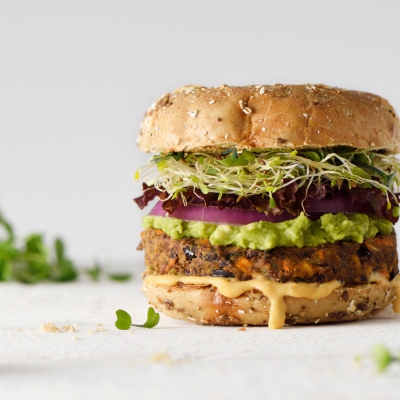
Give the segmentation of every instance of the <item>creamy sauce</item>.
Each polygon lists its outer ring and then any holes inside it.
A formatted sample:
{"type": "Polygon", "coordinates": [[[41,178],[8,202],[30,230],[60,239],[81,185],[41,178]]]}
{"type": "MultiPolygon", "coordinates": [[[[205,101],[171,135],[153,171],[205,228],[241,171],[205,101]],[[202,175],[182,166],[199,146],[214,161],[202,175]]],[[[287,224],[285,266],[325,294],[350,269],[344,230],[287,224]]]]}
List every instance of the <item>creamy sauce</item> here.
{"type": "Polygon", "coordinates": [[[211,285],[217,288],[221,294],[226,297],[233,298],[237,297],[249,290],[256,289],[263,293],[271,302],[268,326],[273,329],[278,329],[284,326],[286,315],[286,304],[284,300],[284,296],[289,296],[299,298],[305,298],[311,300],[316,300],[327,296],[334,290],[342,286],[339,280],[321,284],[313,283],[297,283],[293,282],[281,283],[267,280],[262,278],[245,281],[240,281],[234,278],[209,277],[165,275],[147,275],[144,282],[155,285],[160,285],[175,286],[179,281],[185,284],[202,285],[211,285]]]}
{"type": "Polygon", "coordinates": [[[378,283],[378,284],[391,286],[395,291],[396,294],[394,299],[392,303],[393,309],[395,313],[400,313],[400,275],[398,275],[390,282],[385,278],[381,275],[377,273],[373,273],[369,278],[369,282],[374,283],[378,283]]]}
{"type": "MultiPolygon", "coordinates": [[[[211,285],[217,288],[222,295],[229,298],[235,298],[252,289],[256,289],[263,293],[264,296],[268,298],[271,304],[270,309],[268,326],[272,329],[279,329],[283,327],[285,322],[287,308],[284,297],[289,296],[297,298],[304,298],[310,300],[317,300],[326,297],[333,291],[343,285],[340,281],[333,281],[321,284],[315,283],[297,283],[293,282],[281,283],[261,278],[244,281],[240,281],[235,278],[229,278],[202,276],[154,275],[146,275],[144,282],[149,284],[156,285],[176,286],[180,281],[185,284],[200,285],[211,285]]],[[[396,296],[393,302],[393,309],[396,313],[400,313],[400,275],[390,282],[380,274],[374,273],[369,277],[369,282],[394,288],[396,296]]]]}

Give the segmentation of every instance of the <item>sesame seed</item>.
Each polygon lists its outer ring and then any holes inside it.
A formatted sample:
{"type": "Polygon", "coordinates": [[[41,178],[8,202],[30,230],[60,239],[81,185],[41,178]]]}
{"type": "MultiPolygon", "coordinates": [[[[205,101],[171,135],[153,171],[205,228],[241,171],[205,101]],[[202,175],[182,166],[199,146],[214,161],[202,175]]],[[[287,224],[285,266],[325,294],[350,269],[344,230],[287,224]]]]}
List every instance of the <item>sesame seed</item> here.
{"type": "Polygon", "coordinates": [[[372,142],[370,144],[371,147],[375,146],[375,144],[376,143],[372,142]]]}
{"type": "Polygon", "coordinates": [[[226,141],[229,137],[229,135],[227,132],[225,135],[225,139],[226,141]]]}
{"type": "Polygon", "coordinates": [[[203,131],[203,134],[206,135],[208,134],[208,131],[203,131]]]}
{"type": "Polygon", "coordinates": [[[193,126],[194,129],[197,129],[197,125],[195,123],[193,126]]]}
{"type": "Polygon", "coordinates": [[[245,108],[242,108],[242,110],[246,115],[247,113],[247,115],[252,113],[252,112],[251,108],[247,107],[243,107],[245,108]]]}
{"type": "Polygon", "coordinates": [[[243,314],[246,312],[243,310],[239,309],[238,312],[239,314],[243,314]]]}
{"type": "Polygon", "coordinates": [[[192,111],[188,112],[188,113],[190,116],[190,117],[194,118],[198,115],[198,111],[196,110],[192,111]]]}
{"type": "Polygon", "coordinates": [[[215,103],[215,99],[210,99],[209,104],[214,104],[215,103]]]}
{"type": "Polygon", "coordinates": [[[241,100],[239,100],[239,105],[242,110],[243,110],[244,105],[243,107],[243,101],[241,100]]]}
{"type": "Polygon", "coordinates": [[[309,116],[305,113],[303,113],[303,116],[306,118],[309,116]]]}
{"type": "Polygon", "coordinates": [[[265,87],[261,87],[259,92],[261,95],[265,93],[265,87]]]}
{"type": "Polygon", "coordinates": [[[264,132],[268,129],[266,127],[262,127],[261,131],[262,130],[264,132]]]}

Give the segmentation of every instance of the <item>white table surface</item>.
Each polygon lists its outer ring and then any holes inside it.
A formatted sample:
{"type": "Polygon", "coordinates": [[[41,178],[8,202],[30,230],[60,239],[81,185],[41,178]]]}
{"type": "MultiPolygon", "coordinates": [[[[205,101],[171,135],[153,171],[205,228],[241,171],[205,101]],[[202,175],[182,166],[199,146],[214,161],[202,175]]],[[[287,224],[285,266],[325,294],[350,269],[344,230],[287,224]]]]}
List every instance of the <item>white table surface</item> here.
{"type": "Polygon", "coordinates": [[[362,322],[320,326],[291,327],[280,330],[270,330],[265,327],[248,327],[244,332],[235,327],[215,327],[199,326],[161,316],[160,324],[154,329],[133,328],[129,331],[119,331],[114,327],[115,311],[120,308],[129,312],[136,323],[144,323],[147,312],[147,302],[140,290],[140,279],[121,283],[109,281],[93,282],[83,280],[66,284],[41,284],[30,286],[14,283],[0,283],[0,399],[7,399],[184,399],[386,399],[400,399],[400,367],[395,365],[383,374],[378,374],[368,356],[356,363],[355,357],[368,354],[375,343],[387,344],[393,351],[400,352],[400,319],[390,309],[373,319],[362,322]],[[78,324],[75,333],[42,333],[38,331],[42,322],[50,322],[59,327],[68,324],[78,324]]]}

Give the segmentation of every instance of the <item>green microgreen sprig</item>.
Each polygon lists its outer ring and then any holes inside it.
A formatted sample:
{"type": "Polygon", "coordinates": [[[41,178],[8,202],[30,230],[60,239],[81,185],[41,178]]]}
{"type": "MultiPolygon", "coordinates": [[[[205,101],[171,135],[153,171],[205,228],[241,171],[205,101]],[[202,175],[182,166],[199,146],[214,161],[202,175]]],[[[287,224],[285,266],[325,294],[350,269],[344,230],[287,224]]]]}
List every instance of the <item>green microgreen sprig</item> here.
{"type": "Polygon", "coordinates": [[[371,357],[375,364],[378,371],[378,372],[382,373],[386,371],[389,366],[393,363],[398,362],[400,362],[400,356],[396,356],[392,355],[390,351],[386,346],[379,344],[374,346],[371,352],[371,357]]]}
{"type": "Polygon", "coordinates": [[[233,148],[225,151],[219,155],[203,153],[178,153],[157,155],[147,164],[136,173],[135,178],[147,179],[151,177],[151,183],[160,190],[167,192],[170,198],[175,198],[189,187],[193,187],[205,193],[212,192],[222,194],[235,194],[239,196],[268,195],[294,182],[300,187],[304,185],[308,187],[313,183],[317,184],[328,183],[332,186],[347,184],[349,187],[378,188],[387,195],[398,189],[400,185],[400,162],[394,156],[386,155],[379,151],[344,148],[336,148],[334,153],[331,149],[322,149],[298,151],[276,150],[264,151],[257,153],[244,150],[240,152],[233,148]]]}
{"type": "MultiPolygon", "coordinates": [[[[59,282],[73,281],[77,279],[80,271],[66,253],[64,241],[60,238],[55,238],[52,249],[46,245],[43,234],[33,233],[22,239],[19,239],[15,236],[13,226],[0,214],[0,281],[17,281],[30,284],[46,281],[59,282]]],[[[99,280],[102,274],[105,274],[99,265],[96,263],[93,267],[83,270],[94,281],[99,280]]],[[[120,274],[112,273],[107,275],[109,279],[122,282],[131,278],[131,274],[120,274]]]]}
{"type": "Polygon", "coordinates": [[[160,319],[160,315],[151,307],[149,307],[146,321],[143,325],[132,324],[132,319],[129,313],[125,311],[120,309],[116,311],[117,320],[115,323],[116,328],[120,330],[128,330],[132,326],[146,328],[150,329],[154,327],[158,324],[160,319]]]}
{"type": "Polygon", "coordinates": [[[5,232],[5,236],[0,238],[0,281],[7,281],[14,280],[26,283],[37,283],[46,280],[59,282],[75,280],[77,276],[77,270],[71,260],[66,256],[64,243],[61,238],[56,238],[54,242],[54,249],[52,252],[45,244],[44,239],[42,234],[34,233],[29,235],[20,241],[15,237],[13,228],[9,222],[0,214],[0,227],[5,232]]]}

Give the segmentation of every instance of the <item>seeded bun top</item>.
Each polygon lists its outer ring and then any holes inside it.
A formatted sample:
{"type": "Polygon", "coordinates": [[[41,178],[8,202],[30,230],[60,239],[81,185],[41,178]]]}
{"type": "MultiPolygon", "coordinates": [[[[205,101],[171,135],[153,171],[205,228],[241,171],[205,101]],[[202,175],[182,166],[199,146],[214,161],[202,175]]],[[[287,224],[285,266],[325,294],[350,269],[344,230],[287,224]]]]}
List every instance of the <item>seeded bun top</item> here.
{"type": "Polygon", "coordinates": [[[400,133],[399,120],[390,104],[385,99],[372,94],[335,88],[324,85],[284,85],[278,84],[273,86],[263,85],[240,87],[223,86],[211,88],[196,86],[185,86],[164,95],[152,105],[146,114],[142,123],[138,144],[140,149],[147,152],[218,152],[235,146],[238,150],[258,150],[271,148],[294,149],[341,146],[348,146],[365,149],[378,148],[386,149],[391,153],[397,153],[400,148],[400,133]]]}

